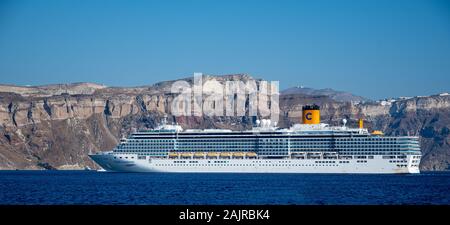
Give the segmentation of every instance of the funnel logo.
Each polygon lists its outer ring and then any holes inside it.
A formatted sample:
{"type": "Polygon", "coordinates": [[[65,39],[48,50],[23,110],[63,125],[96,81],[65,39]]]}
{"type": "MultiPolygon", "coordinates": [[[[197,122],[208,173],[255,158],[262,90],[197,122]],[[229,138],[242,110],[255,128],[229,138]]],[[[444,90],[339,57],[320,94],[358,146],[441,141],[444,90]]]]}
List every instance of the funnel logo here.
{"type": "Polygon", "coordinates": [[[312,114],[313,113],[309,112],[307,113],[306,113],[305,117],[307,120],[311,120],[312,118],[311,119],[312,114]]]}

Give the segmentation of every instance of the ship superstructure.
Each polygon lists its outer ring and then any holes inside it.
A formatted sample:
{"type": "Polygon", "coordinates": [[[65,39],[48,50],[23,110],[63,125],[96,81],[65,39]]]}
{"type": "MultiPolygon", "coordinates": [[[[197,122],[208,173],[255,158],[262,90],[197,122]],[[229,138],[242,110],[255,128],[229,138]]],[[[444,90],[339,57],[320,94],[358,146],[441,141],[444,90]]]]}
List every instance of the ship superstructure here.
{"type": "Polygon", "coordinates": [[[370,133],[364,128],[361,119],[358,128],[348,128],[344,119],[342,126],[330,126],[320,122],[320,111],[319,106],[303,106],[303,123],[294,125],[289,128],[280,129],[269,120],[256,121],[257,126],[250,130],[242,131],[234,131],[223,129],[189,129],[185,130],[180,126],[163,123],[155,129],[135,132],[128,137],[121,139],[120,144],[111,151],[89,156],[106,171],[127,172],[222,172],[271,173],[419,173],[419,166],[421,155],[418,136],[385,136],[379,131],[370,133]]]}

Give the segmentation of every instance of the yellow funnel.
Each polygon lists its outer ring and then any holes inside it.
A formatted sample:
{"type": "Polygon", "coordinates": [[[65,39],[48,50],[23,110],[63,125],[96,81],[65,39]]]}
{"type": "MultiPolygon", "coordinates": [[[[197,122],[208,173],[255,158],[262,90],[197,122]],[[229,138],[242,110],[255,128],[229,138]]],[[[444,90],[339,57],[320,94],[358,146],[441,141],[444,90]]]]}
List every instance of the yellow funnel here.
{"type": "Polygon", "coordinates": [[[302,114],[303,124],[319,124],[320,122],[320,110],[319,106],[315,105],[304,105],[302,109],[302,114]]]}

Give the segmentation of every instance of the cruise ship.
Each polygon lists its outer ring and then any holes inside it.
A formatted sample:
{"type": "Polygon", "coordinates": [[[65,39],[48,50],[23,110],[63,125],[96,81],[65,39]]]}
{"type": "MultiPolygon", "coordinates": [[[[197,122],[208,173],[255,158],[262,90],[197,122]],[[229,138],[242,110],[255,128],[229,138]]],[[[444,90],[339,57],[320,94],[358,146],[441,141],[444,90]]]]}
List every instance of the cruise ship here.
{"type": "Polygon", "coordinates": [[[104,171],[117,172],[144,172],[211,173],[365,173],[369,174],[420,173],[419,167],[421,156],[418,136],[386,136],[380,131],[369,132],[363,125],[363,120],[359,120],[358,128],[350,128],[345,125],[347,120],[343,119],[342,126],[331,126],[320,122],[320,108],[315,105],[308,105],[303,107],[302,116],[304,121],[289,128],[277,128],[275,123],[265,119],[256,121],[257,126],[245,131],[234,131],[223,129],[184,129],[178,125],[163,123],[154,129],[134,132],[127,138],[122,138],[117,146],[111,151],[89,155],[104,171]]]}

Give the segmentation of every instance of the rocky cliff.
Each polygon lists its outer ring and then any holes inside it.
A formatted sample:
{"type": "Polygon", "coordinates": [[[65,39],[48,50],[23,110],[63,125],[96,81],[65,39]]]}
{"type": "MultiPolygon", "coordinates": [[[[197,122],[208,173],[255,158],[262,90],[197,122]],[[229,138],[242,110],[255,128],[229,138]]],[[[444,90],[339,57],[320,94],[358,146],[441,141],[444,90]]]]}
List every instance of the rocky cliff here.
{"type": "Polygon", "coordinates": [[[301,94],[305,95],[316,96],[320,95],[327,96],[336,101],[341,102],[369,102],[370,100],[366,98],[359,96],[357,96],[351,93],[341,91],[337,91],[329,88],[323,89],[316,89],[300,86],[295,86],[297,87],[292,87],[282,91],[281,94],[285,95],[286,94],[301,94]]]}
{"type": "MultiPolygon", "coordinates": [[[[121,137],[125,136],[135,129],[152,128],[167,114],[170,122],[177,122],[185,128],[204,128],[208,127],[227,128],[238,130],[251,127],[256,119],[252,117],[197,117],[191,116],[176,117],[171,115],[171,105],[176,95],[169,92],[173,80],[152,85],[132,88],[107,87],[100,85],[86,83],[32,87],[24,87],[0,85],[0,169],[81,169],[87,166],[97,168],[87,155],[94,152],[112,149],[121,137]]],[[[390,135],[420,135],[421,139],[423,159],[421,165],[421,170],[445,170],[449,168],[450,160],[449,130],[450,124],[450,96],[439,96],[419,97],[396,101],[389,104],[381,104],[374,102],[359,104],[335,100],[330,95],[309,95],[297,93],[280,95],[280,108],[281,112],[279,126],[284,127],[300,121],[301,109],[302,105],[316,103],[322,107],[322,122],[338,125],[344,117],[349,121],[348,126],[356,126],[357,119],[364,118],[365,124],[370,130],[379,129],[390,135]]],[[[214,77],[205,75],[205,79],[214,78],[220,82],[231,80],[247,81],[254,78],[247,75],[238,74],[214,77]]],[[[193,82],[189,78],[183,80],[193,82]]]]}

